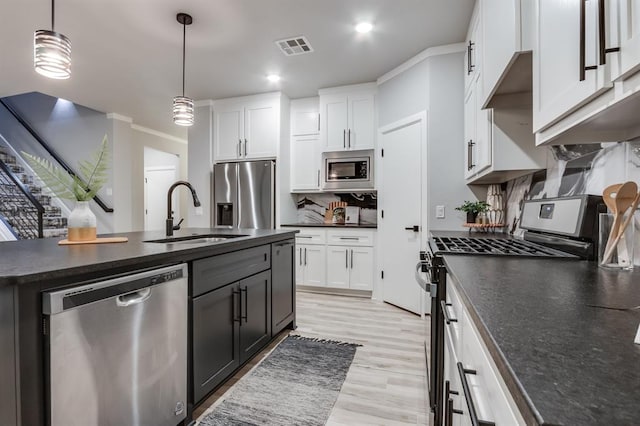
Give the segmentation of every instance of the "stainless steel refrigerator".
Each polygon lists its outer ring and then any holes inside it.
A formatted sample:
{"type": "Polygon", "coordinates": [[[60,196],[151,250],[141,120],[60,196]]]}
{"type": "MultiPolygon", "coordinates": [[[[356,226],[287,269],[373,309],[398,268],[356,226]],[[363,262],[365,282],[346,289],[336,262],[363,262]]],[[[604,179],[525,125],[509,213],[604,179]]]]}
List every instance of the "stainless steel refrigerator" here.
{"type": "Polygon", "coordinates": [[[212,226],[217,227],[246,228],[255,229],[275,229],[275,161],[254,161],[252,162],[222,163],[214,165],[212,186],[213,190],[212,216],[212,226]]]}

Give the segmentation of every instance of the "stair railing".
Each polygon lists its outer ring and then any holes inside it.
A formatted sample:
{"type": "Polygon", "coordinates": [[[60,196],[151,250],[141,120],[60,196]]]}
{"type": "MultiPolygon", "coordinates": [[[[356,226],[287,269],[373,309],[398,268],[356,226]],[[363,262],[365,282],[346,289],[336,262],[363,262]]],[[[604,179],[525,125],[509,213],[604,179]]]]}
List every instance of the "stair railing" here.
{"type": "MultiPolygon", "coordinates": [[[[0,102],[11,114],[52,157],[66,172],[73,176],[79,177],[79,175],[62,159],[26,121],[22,117],[12,106],[5,102],[5,100],[0,98],[0,102]]],[[[113,213],[114,209],[110,207],[108,207],[100,197],[96,195],[93,199],[102,209],[104,211],[108,213],[113,213]]]]}
{"type": "Polygon", "coordinates": [[[19,233],[22,238],[43,238],[44,234],[44,220],[43,218],[45,210],[42,205],[29,189],[16,175],[4,161],[0,160],[0,198],[5,207],[12,207],[16,214],[11,224],[15,231],[19,233]],[[32,208],[27,210],[21,206],[20,199],[28,201],[32,208]],[[37,236],[34,232],[35,228],[37,231],[37,236]]]}

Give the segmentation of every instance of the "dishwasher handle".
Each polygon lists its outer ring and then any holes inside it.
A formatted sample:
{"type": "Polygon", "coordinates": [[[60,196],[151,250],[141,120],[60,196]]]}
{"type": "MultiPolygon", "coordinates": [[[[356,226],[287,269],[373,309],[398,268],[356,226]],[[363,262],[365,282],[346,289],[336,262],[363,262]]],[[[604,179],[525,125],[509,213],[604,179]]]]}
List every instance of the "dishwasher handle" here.
{"type": "Polygon", "coordinates": [[[122,307],[126,307],[144,302],[146,300],[150,297],[151,293],[151,288],[148,287],[143,289],[137,290],[133,292],[121,295],[116,298],[116,302],[117,306],[122,307]]]}

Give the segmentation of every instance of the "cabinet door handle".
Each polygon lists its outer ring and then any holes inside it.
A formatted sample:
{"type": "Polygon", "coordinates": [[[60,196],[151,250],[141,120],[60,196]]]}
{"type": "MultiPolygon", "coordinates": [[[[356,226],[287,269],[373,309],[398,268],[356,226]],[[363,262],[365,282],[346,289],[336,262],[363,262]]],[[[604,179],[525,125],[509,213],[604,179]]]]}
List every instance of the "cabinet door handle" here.
{"type": "Polygon", "coordinates": [[[451,322],[455,322],[459,321],[455,318],[450,318],[448,312],[447,307],[452,305],[449,303],[447,303],[443,300],[440,301],[442,311],[446,324],[450,324],[451,322]]]}
{"type": "Polygon", "coordinates": [[[495,422],[484,421],[478,419],[474,401],[469,386],[466,376],[468,374],[474,375],[477,374],[476,370],[464,368],[462,362],[458,362],[457,365],[458,372],[460,377],[463,389],[464,396],[467,403],[470,418],[473,426],[495,426],[495,422]]]}
{"type": "Polygon", "coordinates": [[[317,176],[318,188],[320,187],[320,171],[318,168],[317,172],[317,176]]]}
{"type": "Polygon", "coordinates": [[[307,265],[307,248],[305,248],[304,251],[304,265],[307,265]]]}
{"type": "Polygon", "coordinates": [[[240,138],[238,141],[238,157],[242,157],[242,141],[240,138]]]}
{"type": "Polygon", "coordinates": [[[359,239],[359,237],[339,237],[340,240],[353,240],[358,241],[359,239]]]}
{"type": "Polygon", "coordinates": [[[351,269],[353,269],[353,256],[354,250],[351,250],[351,257],[350,261],[351,269]]]}
{"type": "Polygon", "coordinates": [[[248,320],[248,288],[246,285],[244,288],[240,288],[241,296],[243,292],[245,296],[244,299],[244,307],[243,309],[241,304],[241,319],[244,319],[245,323],[246,324],[248,320]]]}
{"type": "Polygon", "coordinates": [[[233,290],[232,295],[232,301],[233,305],[232,310],[232,318],[234,322],[241,322],[240,317],[237,312],[239,303],[240,302],[238,297],[240,293],[239,291],[235,290],[233,290]]]}
{"type": "Polygon", "coordinates": [[[302,250],[304,249],[300,248],[299,249],[299,253],[300,251],[299,258],[299,265],[301,266],[303,265],[302,260],[303,260],[302,255],[302,250]]]}
{"type": "Polygon", "coordinates": [[[349,268],[348,261],[348,252],[350,251],[346,250],[345,251],[345,269],[348,269],[349,268]]]}
{"type": "Polygon", "coordinates": [[[467,52],[468,60],[467,65],[468,63],[467,74],[470,75],[473,71],[475,66],[472,62],[472,55],[473,47],[475,44],[470,40],[467,47],[467,52]]]}
{"type": "Polygon", "coordinates": [[[469,140],[467,144],[467,170],[472,170],[475,166],[475,164],[473,164],[473,147],[476,143],[472,141],[474,140],[469,140]]]}
{"type": "Polygon", "coordinates": [[[344,129],[343,132],[343,148],[346,148],[346,129],[344,129]]]}
{"type": "Polygon", "coordinates": [[[247,154],[247,140],[245,137],[244,142],[244,155],[246,158],[247,154]]]}
{"type": "Polygon", "coordinates": [[[591,70],[597,70],[597,65],[590,66],[586,66],[586,0],[580,0],[580,59],[579,63],[580,69],[580,81],[584,81],[586,78],[586,71],[591,70]]]}
{"type": "Polygon", "coordinates": [[[445,380],[445,399],[447,402],[447,406],[444,415],[444,422],[446,426],[452,426],[453,420],[453,414],[463,414],[462,410],[453,409],[453,400],[449,395],[458,395],[459,393],[450,389],[450,382],[445,380]]]}
{"type": "Polygon", "coordinates": [[[606,9],[605,0],[600,0],[598,5],[599,9],[599,61],[600,65],[606,65],[606,57],[607,53],[620,52],[620,47],[606,48],[606,9]]]}
{"type": "Polygon", "coordinates": [[[348,132],[348,146],[350,149],[351,145],[351,129],[349,129],[348,132]]]}

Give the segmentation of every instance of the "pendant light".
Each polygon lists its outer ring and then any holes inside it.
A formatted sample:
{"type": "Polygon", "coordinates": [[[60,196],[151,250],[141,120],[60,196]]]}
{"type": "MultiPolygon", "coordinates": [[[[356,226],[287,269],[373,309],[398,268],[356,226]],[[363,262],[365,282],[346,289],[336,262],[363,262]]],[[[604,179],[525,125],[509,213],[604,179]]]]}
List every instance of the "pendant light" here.
{"type": "Polygon", "coordinates": [[[182,126],[191,126],[194,122],[194,104],[192,99],[184,95],[185,89],[185,51],[186,29],[186,25],[191,25],[193,21],[190,15],[183,13],[179,13],[177,16],[177,21],[183,25],[183,46],[182,69],[182,96],[177,96],[173,98],[173,120],[175,124],[182,126]]]}
{"type": "Polygon", "coordinates": [[[55,79],[68,79],[71,74],[70,66],[71,64],[71,45],[70,41],[67,37],[60,33],[55,32],[55,0],[51,0],[51,30],[36,30],[34,36],[34,65],[36,72],[44,76],[55,79]]]}

